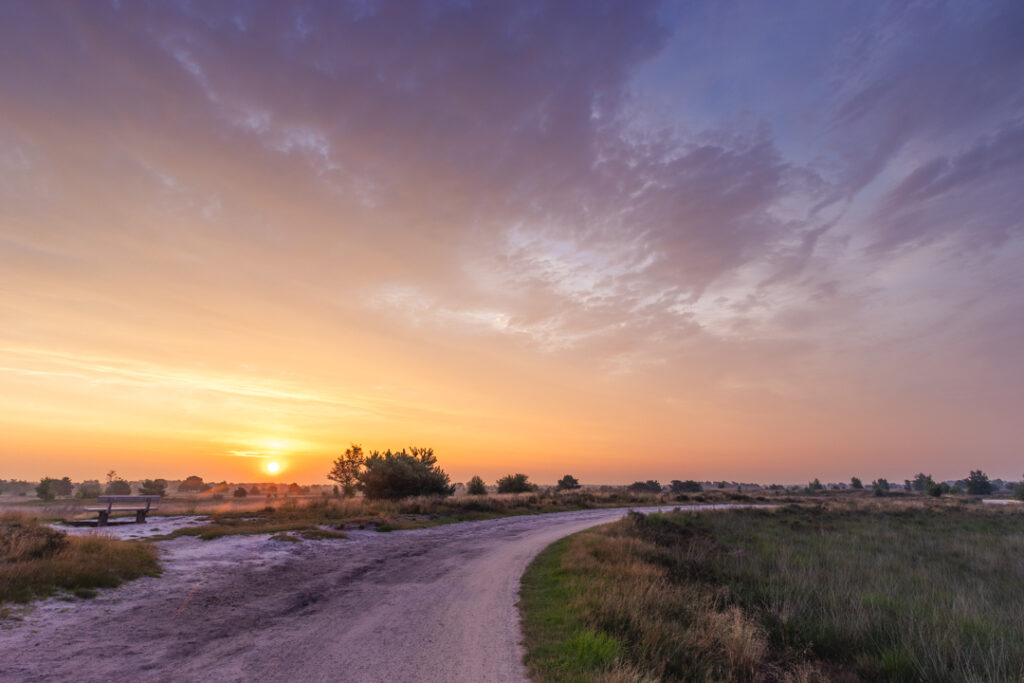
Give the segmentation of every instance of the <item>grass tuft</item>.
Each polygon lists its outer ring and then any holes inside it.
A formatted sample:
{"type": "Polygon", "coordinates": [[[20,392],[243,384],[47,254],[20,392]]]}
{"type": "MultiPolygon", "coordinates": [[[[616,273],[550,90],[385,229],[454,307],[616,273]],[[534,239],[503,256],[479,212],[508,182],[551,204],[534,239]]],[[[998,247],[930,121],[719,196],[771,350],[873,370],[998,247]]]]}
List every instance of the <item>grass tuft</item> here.
{"type": "Polygon", "coordinates": [[[0,520],[0,602],[27,602],[33,598],[53,595],[63,591],[80,598],[95,597],[97,588],[115,587],[125,580],[160,574],[156,548],[147,542],[123,541],[100,535],[70,536],[41,524],[34,518],[5,513],[0,520]]]}

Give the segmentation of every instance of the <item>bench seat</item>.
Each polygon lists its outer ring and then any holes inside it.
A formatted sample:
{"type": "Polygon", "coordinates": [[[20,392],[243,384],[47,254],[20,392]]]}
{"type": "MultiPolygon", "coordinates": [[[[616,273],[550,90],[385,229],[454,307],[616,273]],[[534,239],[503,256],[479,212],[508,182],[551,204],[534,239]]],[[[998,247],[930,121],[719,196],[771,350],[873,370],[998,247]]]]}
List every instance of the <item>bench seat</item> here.
{"type": "Polygon", "coordinates": [[[93,507],[85,508],[86,511],[98,513],[97,526],[106,526],[112,512],[136,512],[135,523],[144,523],[147,513],[156,507],[153,502],[159,501],[160,496],[152,495],[128,496],[111,496],[99,496],[97,500],[101,503],[106,503],[106,507],[93,507]],[[114,503],[123,504],[133,504],[129,506],[114,507],[114,503]]]}

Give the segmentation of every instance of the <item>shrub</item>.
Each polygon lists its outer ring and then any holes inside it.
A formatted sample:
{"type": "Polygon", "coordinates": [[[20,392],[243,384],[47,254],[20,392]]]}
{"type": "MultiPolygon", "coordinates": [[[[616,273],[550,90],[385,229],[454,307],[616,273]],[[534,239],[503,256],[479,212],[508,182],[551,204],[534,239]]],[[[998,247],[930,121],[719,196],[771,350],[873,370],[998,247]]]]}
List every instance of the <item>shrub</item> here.
{"type": "Polygon", "coordinates": [[[1024,481],[1014,484],[1013,495],[1015,499],[1024,501],[1024,481]]]}
{"type": "Polygon", "coordinates": [[[456,488],[449,483],[449,476],[438,466],[432,449],[411,447],[408,453],[404,450],[392,453],[389,449],[386,453],[373,452],[365,460],[364,469],[358,476],[358,487],[368,499],[397,499],[414,496],[432,495],[451,496],[456,488]]]}
{"type": "Polygon", "coordinates": [[[519,473],[506,475],[497,481],[497,487],[498,493],[519,493],[535,491],[537,486],[529,482],[526,474],[519,473]]]}
{"type": "Polygon", "coordinates": [[[183,493],[199,493],[207,490],[211,487],[204,483],[203,479],[199,476],[191,475],[181,482],[178,486],[178,492],[183,493]]]}
{"type": "Polygon", "coordinates": [[[886,478],[880,478],[872,482],[873,492],[875,496],[886,496],[890,490],[890,485],[886,478]]]}
{"type": "Polygon", "coordinates": [[[660,493],[662,489],[661,484],[656,480],[648,480],[646,481],[637,481],[627,487],[627,490],[633,493],[660,493]]]}
{"type": "Polygon", "coordinates": [[[467,493],[471,495],[487,495],[487,489],[485,483],[482,478],[478,476],[474,476],[467,484],[467,493]]]}
{"type": "Polygon", "coordinates": [[[162,497],[165,493],[168,483],[166,480],[162,479],[145,479],[142,483],[138,492],[142,495],[156,495],[162,497]]]}
{"type": "Polygon", "coordinates": [[[120,479],[116,479],[109,482],[104,492],[107,495],[132,495],[131,485],[126,480],[120,479]]]}
{"type": "Polygon", "coordinates": [[[45,476],[35,488],[36,494],[41,500],[48,501],[54,500],[56,496],[56,490],[54,484],[57,480],[45,476]]]}
{"type": "Polygon", "coordinates": [[[857,490],[862,490],[864,487],[862,481],[857,477],[851,477],[851,488],[857,490]]]}
{"type": "Polygon", "coordinates": [[[670,489],[672,493],[699,493],[702,491],[702,487],[700,483],[694,480],[687,480],[683,481],[677,480],[673,480],[670,484],[670,489]]]}
{"type": "Polygon", "coordinates": [[[67,476],[60,479],[45,477],[40,482],[35,488],[36,493],[39,498],[46,501],[50,501],[57,497],[67,497],[71,496],[73,489],[73,485],[71,481],[67,476]]]}
{"type": "Polygon", "coordinates": [[[233,493],[234,498],[244,498],[249,494],[243,486],[238,486],[233,493]]]}
{"type": "Polygon", "coordinates": [[[98,480],[88,480],[82,482],[79,486],[76,495],[78,498],[85,499],[93,499],[98,497],[102,492],[102,487],[98,480]]]}
{"type": "Polygon", "coordinates": [[[572,490],[581,488],[579,481],[571,475],[567,474],[557,482],[556,489],[560,491],[565,490],[572,490]]]}

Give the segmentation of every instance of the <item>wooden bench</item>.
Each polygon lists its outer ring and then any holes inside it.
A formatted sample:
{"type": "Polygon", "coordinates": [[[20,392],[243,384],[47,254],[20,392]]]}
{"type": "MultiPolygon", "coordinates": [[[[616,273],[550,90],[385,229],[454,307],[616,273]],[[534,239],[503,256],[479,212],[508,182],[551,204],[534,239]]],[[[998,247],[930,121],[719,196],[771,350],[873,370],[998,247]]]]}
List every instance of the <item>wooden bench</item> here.
{"type": "Polygon", "coordinates": [[[135,523],[144,523],[148,512],[152,509],[156,509],[154,503],[160,499],[159,495],[142,495],[140,496],[100,496],[96,499],[101,503],[106,503],[106,507],[93,507],[85,508],[86,511],[99,513],[97,526],[107,526],[111,512],[132,511],[136,513],[135,523]],[[116,504],[125,504],[119,507],[112,507],[116,504]]]}

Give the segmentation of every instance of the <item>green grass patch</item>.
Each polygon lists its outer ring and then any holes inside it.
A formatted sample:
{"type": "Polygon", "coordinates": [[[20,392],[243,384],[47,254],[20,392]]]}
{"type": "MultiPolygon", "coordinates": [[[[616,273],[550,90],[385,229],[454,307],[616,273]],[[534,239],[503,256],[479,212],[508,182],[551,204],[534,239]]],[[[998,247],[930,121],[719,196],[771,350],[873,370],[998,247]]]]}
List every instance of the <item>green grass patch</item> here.
{"type": "Polygon", "coordinates": [[[529,566],[522,579],[519,607],[522,614],[527,652],[526,663],[532,678],[545,681],[583,682],[593,680],[597,674],[606,672],[613,665],[619,650],[617,642],[605,633],[598,633],[588,628],[584,613],[566,607],[575,603],[580,594],[579,583],[583,577],[563,566],[565,553],[576,538],[570,537],[556,542],[540,553],[529,566]]]}
{"type": "Polygon", "coordinates": [[[541,554],[524,574],[521,606],[527,638],[527,663],[535,680],[752,680],[1024,681],[1024,533],[1023,511],[924,502],[917,504],[857,504],[824,506],[791,506],[781,509],[639,515],[559,541],[541,554]]]}

